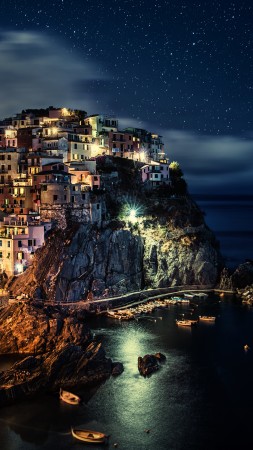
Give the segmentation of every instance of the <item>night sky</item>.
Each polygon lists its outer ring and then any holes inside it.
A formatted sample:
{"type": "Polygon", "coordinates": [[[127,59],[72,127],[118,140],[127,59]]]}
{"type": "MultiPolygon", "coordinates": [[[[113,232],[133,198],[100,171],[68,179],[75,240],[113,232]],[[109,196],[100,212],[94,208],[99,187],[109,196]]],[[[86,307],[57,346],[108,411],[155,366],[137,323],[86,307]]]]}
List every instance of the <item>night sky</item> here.
{"type": "Polygon", "coordinates": [[[129,0],[58,0],[54,1],[10,0],[0,0],[0,53],[1,57],[0,76],[0,118],[11,115],[30,107],[61,106],[84,109],[90,114],[100,113],[113,114],[119,118],[121,128],[131,125],[161,134],[164,138],[165,148],[169,158],[180,162],[191,192],[237,194],[253,194],[253,134],[252,113],[253,79],[252,60],[253,4],[249,1],[235,1],[129,0]]]}

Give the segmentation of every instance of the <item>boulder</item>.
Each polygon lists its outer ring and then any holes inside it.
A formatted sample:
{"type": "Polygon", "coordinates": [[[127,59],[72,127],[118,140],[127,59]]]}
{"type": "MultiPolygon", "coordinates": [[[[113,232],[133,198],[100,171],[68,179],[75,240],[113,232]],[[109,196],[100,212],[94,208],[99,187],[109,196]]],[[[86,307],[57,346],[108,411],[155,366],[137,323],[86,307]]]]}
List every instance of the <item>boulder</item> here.
{"type": "Polygon", "coordinates": [[[160,368],[160,362],[165,361],[166,357],[161,352],[154,354],[147,354],[143,357],[138,356],[138,369],[141,375],[146,376],[151,374],[156,371],[160,368]]]}

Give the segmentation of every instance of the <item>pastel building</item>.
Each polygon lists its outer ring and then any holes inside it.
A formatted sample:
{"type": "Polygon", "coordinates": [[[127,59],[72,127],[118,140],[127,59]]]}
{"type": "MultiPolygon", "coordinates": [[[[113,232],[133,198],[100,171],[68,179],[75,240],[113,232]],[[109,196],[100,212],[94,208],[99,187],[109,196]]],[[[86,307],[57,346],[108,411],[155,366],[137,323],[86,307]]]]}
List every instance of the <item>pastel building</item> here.
{"type": "Polygon", "coordinates": [[[144,165],[141,169],[141,174],[142,182],[148,184],[152,187],[158,186],[164,184],[170,184],[169,164],[168,160],[164,159],[165,160],[160,160],[160,162],[153,162],[149,164],[144,165]]]}
{"type": "Polygon", "coordinates": [[[132,157],[134,148],[133,143],[133,134],[129,132],[115,132],[111,131],[108,133],[109,139],[109,144],[110,154],[121,157],[130,158],[132,157]]]}
{"type": "Polygon", "coordinates": [[[6,273],[9,277],[23,272],[33,260],[34,252],[44,244],[44,225],[36,223],[36,224],[23,223],[22,221],[18,221],[16,216],[12,215],[4,218],[4,220],[0,222],[0,271],[6,273]]]}

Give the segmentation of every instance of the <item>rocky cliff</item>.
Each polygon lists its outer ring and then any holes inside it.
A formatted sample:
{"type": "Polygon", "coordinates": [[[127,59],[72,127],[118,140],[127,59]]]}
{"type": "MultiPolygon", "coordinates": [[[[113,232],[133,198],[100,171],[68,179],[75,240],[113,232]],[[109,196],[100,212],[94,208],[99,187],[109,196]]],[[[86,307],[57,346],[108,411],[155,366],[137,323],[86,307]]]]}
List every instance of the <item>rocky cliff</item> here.
{"type": "MultiPolygon", "coordinates": [[[[205,224],[202,213],[189,196],[177,198],[154,196],[149,195],[145,200],[144,212],[133,222],[121,215],[121,220],[106,220],[99,229],[95,224],[81,224],[71,223],[63,230],[57,229],[47,240],[45,246],[36,252],[33,265],[11,283],[10,288],[15,295],[24,293],[30,296],[59,302],[84,300],[90,290],[95,297],[107,295],[122,294],[140,289],[181,285],[216,285],[222,263],[218,244],[213,233],[205,224]]],[[[120,202],[125,201],[121,194],[120,202]]]]}
{"type": "Polygon", "coordinates": [[[15,400],[19,400],[45,390],[55,390],[65,386],[81,386],[96,384],[109,377],[114,368],[114,364],[106,356],[100,342],[94,340],[86,324],[85,311],[72,311],[58,307],[46,307],[29,303],[21,303],[6,308],[0,312],[0,353],[5,354],[13,354],[17,353],[25,357],[22,361],[18,362],[10,369],[0,373],[0,406],[15,400]]]}

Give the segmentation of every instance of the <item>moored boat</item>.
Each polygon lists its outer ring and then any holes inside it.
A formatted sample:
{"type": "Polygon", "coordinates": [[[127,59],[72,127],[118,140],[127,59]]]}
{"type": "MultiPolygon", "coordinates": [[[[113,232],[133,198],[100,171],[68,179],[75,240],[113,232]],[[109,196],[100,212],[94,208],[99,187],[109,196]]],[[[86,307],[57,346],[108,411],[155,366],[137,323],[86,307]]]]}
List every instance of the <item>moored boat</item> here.
{"type": "Polygon", "coordinates": [[[194,294],[195,296],[196,297],[202,299],[204,299],[208,297],[208,294],[203,292],[199,292],[194,294]]]}
{"type": "Polygon", "coordinates": [[[60,390],[60,399],[65,402],[69,404],[76,405],[77,405],[81,402],[81,398],[77,395],[65,390],[61,389],[60,390]]]}
{"type": "Polygon", "coordinates": [[[184,298],[187,299],[193,299],[195,297],[195,293],[184,293],[184,298]]]}
{"type": "Polygon", "coordinates": [[[194,319],[181,319],[179,320],[180,319],[176,320],[176,324],[180,326],[188,326],[190,327],[197,324],[198,321],[194,319]]]}
{"type": "Polygon", "coordinates": [[[214,322],[216,319],[216,317],[214,316],[199,316],[199,320],[203,321],[214,322]]]}
{"type": "Polygon", "coordinates": [[[92,430],[82,429],[71,428],[71,430],[72,436],[81,441],[89,443],[97,443],[97,444],[101,443],[105,443],[109,436],[108,436],[103,433],[96,431],[92,430]]]}

